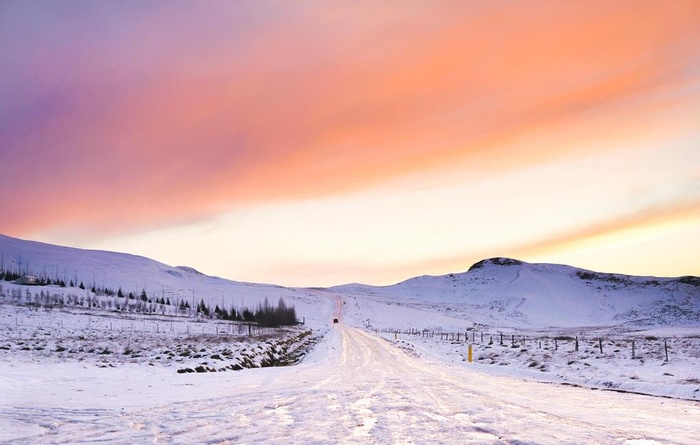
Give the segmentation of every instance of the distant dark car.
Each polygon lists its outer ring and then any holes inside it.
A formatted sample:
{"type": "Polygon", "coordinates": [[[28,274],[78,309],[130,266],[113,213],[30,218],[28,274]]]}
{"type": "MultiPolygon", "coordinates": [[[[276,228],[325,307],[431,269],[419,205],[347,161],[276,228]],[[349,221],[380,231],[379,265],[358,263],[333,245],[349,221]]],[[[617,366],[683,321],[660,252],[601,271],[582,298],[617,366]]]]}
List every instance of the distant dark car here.
{"type": "Polygon", "coordinates": [[[334,320],[333,318],[333,323],[338,323],[339,321],[336,317],[334,320]]]}

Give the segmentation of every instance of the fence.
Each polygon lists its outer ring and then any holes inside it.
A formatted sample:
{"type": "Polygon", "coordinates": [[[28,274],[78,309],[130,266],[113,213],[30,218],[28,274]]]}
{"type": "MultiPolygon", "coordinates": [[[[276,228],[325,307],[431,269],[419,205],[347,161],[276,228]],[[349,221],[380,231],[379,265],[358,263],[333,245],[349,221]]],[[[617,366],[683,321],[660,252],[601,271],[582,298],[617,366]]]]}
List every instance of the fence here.
{"type": "Polygon", "coordinates": [[[164,333],[195,335],[223,335],[256,336],[274,331],[273,328],[262,327],[252,323],[235,321],[223,322],[217,322],[212,320],[204,321],[194,321],[180,318],[172,320],[163,320],[123,319],[106,317],[78,315],[71,317],[62,317],[60,315],[56,317],[24,317],[16,316],[13,325],[17,327],[23,327],[49,329],[55,329],[65,331],[79,331],[88,330],[126,332],[164,333]]]}
{"type": "Polygon", "coordinates": [[[492,348],[496,347],[525,349],[530,348],[546,350],[550,352],[599,354],[600,356],[619,355],[627,355],[630,359],[659,358],[667,362],[672,358],[674,347],[681,347],[696,346],[695,343],[700,343],[700,337],[677,338],[661,338],[653,336],[602,336],[591,335],[571,336],[567,335],[545,336],[536,336],[511,333],[468,330],[460,332],[449,332],[434,330],[409,328],[405,329],[386,328],[382,329],[372,329],[373,332],[388,334],[395,339],[403,336],[427,338],[442,342],[463,343],[471,347],[492,348]]]}

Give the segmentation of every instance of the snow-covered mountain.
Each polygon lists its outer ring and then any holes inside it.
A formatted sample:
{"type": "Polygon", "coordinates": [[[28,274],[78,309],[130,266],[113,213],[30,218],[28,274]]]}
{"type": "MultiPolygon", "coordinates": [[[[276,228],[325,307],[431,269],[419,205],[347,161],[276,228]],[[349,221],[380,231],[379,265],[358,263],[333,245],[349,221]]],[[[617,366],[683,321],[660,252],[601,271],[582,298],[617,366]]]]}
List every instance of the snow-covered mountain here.
{"type": "Polygon", "coordinates": [[[440,276],[425,276],[413,278],[391,286],[378,287],[355,284],[333,287],[335,292],[354,296],[359,300],[398,305],[412,310],[441,312],[444,316],[492,326],[555,327],[633,325],[700,325],[700,277],[663,278],[630,276],[595,272],[563,265],[547,264],[533,264],[506,258],[493,258],[475,263],[467,272],[440,276]]]}
{"type": "MultiPolygon", "coordinates": [[[[37,351],[63,351],[67,344],[47,349],[43,334],[36,339],[37,326],[60,328],[65,341],[67,333],[88,329],[92,340],[100,331],[102,350],[130,350],[130,345],[112,345],[112,329],[137,335],[141,346],[148,344],[147,337],[160,342],[165,334],[217,332],[228,323],[195,314],[193,309],[179,309],[185,300],[192,308],[203,300],[210,306],[253,308],[267,297],[273,305],[281,296],[320,338],[340,326],[372,327],[379,334],[413,354],[425,354],[429,359],[465,362],[465,343],[454,342],[454,333],[464,333],[473,327],[471,342],[477,352],[475,360],[486,365],[508,365],[526,373],[536,364],[537,373],[557,379],[564,375],[578,384],[604,385],[614,373],[617,384],[636,391],[694,398],[696,377],[689,369],[697,369],[697,334],[700,327],[700,277],[660,278],[601,273],[563,265],[527,263],[502,257],[479,261],[465,273],[418,277],[390,286],[379,287],[355,284],[323,289],[297,289],[265,284],[242,283],[205,275],[189,267],[174,267],[136,255],[62,247],[0,235],[0,269],[6,272],[28,274],[53,281],[64,280],[67,285],[25,286],[0,280],[0,322],[8,336],[29,336],[37,351]],[[630,339],[635,340],[640,364],[649,363],[649,369],[634,368],[634,384],[627,383],[630,363],[630,339]],[[46,303],[40,311],[40,304],[48,294],[65,296],[57,314],[46,303]],[[653,366],[663,363],[667,342],[674,360],[662,372],[653,366]],[[98,291],[107,287],[136,295],[133,300],[98,291]],[[425,330],[453,333],[451,337],[414,335],[425,330]],[[490,346],[490,341],[505,333],[511,335],[511,341],[490,346]],[[580,353],[564,341],[575,336],[582,341],[580,353]],[[672,375],[691,376],[668,386],[667,379],[672,375]],[[151,312],[138,300],[144,289],[151,312]],[[516,337],[531,347],[510,347],[516,337]],[[559,353],[552,352],[552,340],[560,337],[559,353]],[[605,340],[606,354],[596,352],[601,338],[605,340]],[[143,332],[134,334],[134,322],[140,326],[143,332]],[[163,296],[171,301],[166,304],[156,303],[163,296]],[[339,325],[332,323],[333,318],[342,319],[339,325]],[[545,343],[535,348],[535,340],[545,343]]],[[[23,355],[27,338],[21,337],[14,343],[1,343],[0,352],[23,355]]],[[[165,352],[152,345],[151,350],[136,353],[155,360],[165,352]]],[[[73,349],[95,349],[78,341],[73,349]]],[[[192,360],[211,360],[193,355],[192,360]]],[[[198,345],[196,351],[211,346],[198,345]]]]}
{"type": "Polygon", "coordinates": [[[266,298],[274,305],[280,297],[297,308],[297,314],[313,324],[326,324],[332,308],[332,302],[301,290],[266,284],[244,283],[206,275],[190,267],[182,266],[174,267],[140,256],[105,251],[78,249],[19,239],[0,234],[0,269],[22,275],[29,275],[52,280],[62,280],[67,284],[72,282],[76,288],[82,283],[88,289],[94,286],[99,288],[122,289],[125,294],[131,292],[138,296],[145,291],[149,297],[166,298],[175,301],[184,300],[193,306],[203,300],[211,306],[218,305],[222,307],[253,308],[266,298]]]}
{"type": "Polygon", "coordinates": [[[143,257],[128,254],[63,247],[0,235],[1,270],[31,275],[91,286],[118,288],[139,295],[144,289],[149,296],[184,299],[195,304],[202,299],[209,304],[253,308],[266,297],[274,304],[281,296],[297,307],[299,315],[317,326],[327,324],[333,302],[324,296],[340,294],[346,298],[345,321],[360,327],[368,320],[375,325],[454,328],[475,325],[510,327],[581,327],[627,325],[646,326],[680,325],[700,326],[700,277],[662,278],[632,276],[594,272],[569,266],[549,264],[533,264],[506,258],[494,258],[477,262],[466,273],[416,277],[394,285],[381,287],[358,284],[343,285],[326,289],[297,289],[265,284],[242,283],[205,275],[189,267],[174,267],[143,257]]]}

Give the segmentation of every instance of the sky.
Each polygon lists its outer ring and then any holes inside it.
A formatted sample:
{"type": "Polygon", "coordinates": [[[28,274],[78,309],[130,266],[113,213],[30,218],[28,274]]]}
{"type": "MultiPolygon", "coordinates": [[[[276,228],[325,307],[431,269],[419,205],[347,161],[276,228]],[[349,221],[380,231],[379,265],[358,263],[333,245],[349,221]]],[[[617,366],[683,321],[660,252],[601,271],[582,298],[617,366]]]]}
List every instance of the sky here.
{"type": "Polygon", "coordinates": [[[418,275],[460,272],[485,257],[504,256],[534,262],[562,263],[600,271],[655,276],[700,275],[700,1],[355,1],[229,1],[1,1],[0,12],[0,234],[56,244],[133,253],[230,279],[296,286],[325,286],[354,282],[387,285],[418,275]]]}

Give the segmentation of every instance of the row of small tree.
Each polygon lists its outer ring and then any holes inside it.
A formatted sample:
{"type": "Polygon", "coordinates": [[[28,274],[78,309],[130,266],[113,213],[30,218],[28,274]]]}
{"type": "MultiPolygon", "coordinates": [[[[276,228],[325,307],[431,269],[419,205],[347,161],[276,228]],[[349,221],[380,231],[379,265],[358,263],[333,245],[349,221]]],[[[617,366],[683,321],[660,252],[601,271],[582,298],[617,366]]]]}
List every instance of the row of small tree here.
{"type": "Polygon", "coordinates": [[[166,307],[158,303],[136,299],[126,299],[120,300],[115,297],[108,298],[100,297],[87,291],[83,294],[52,292],[42,290],[38,293],[32,293],[28,287],[24,292],[19,288],[10,289],[6,292],[0,284],[0,298],[8,298],[15,304],[28,307],[37,311],[42,308],[48,311],[70,307],[80,307],[97,309],[150,314],[160,313],[165,315],[166,307]]]}
{"type": "MultiPolygon", "coordinates": [[[[237,310],[233,305],[228,309],[221,307],[217,304],[213,309],[207,304],[202,299],[196,307],[196,313],[198,316],[218,319],[232,321],[254,322],[256,321],[254,312],[247,308],[239,309],[237,310]]],[[[184,302],[185,305],[189,308],[188,302],[184,302]]]]}
{"type": "Polygon", "coordinates": [[[166,311],[179,315],[241,322],[256,323],[261,326],[272,327],[297,324],[296,312],[294,306],[288,306],[282,297],[276,306],[272,306],[267,298],[253,310],[247,307],[237,309],[233,306],[227,309],[216,304],[213,310],[202,298],[193,311],[188,301],[183,299],[172,306],[170,299],[166,297],[150,299],[144,290],[138,298],[131,292],[125,294],[120,287],[117,292],[103,292],[85,291],[85,295],[64,294],[53,292],[46,292],[42,289],[40,293],[31,293],[28,287],[24,293],[19,289],[11,289],[7,296],[0,285],[0,297],[10,297],[16,304],[28,306],[37,310],[41,308],[48,310],[55,308],[61,309],[65,307],[76,306],[106,310],[111,310],[152,314],[159,313],[165,315],[166,311]],[[99,296],[110,296],[114,298],[99,298],[99,296]]]}
{"type": "Polygon", "coordinates": [[[213,311],[202,299],[196,308],[197,315],[206,317],[233,321],[254,322],[261,326],[270,327],[274,327],[288,325],[294,325],[298,323],[295,308],[286,304],[283,298],[279,299],[277,306],[272,306],[266,297],[264,302],[258,305],[254,311],[247,308],[237,310],[233,306],[229,309],[219,307],[219,305],[215,305],[213,311]]]}
{"type": "MultiPolygon", "coordinates": [[[[78,282],[73,280],[67,282],[63,279],[57,278],[51,278],[43,275],[36,278],[36,286],[58,286],[64,288],[68,287],[73,288],[78,288],[82,290],[88,289],[82,281],[78,282]]],[[[7,270],[0,269],[0,281],[12,282],[24,276],[15,272],[7,270]]],[[[115,291],[107,287],[101,287],[93,285],[90,290],[96,295],[104,295],[113,296],[115,295],[115,291]]]]}
{"type": "Polygon", "coordinates": [[[295,308],[292,306],[287,306],[283,298],[280,298],[277,306],[275,307],[270,304],[267,298],[265,298],[264,302],[258,306],[255,312],[255,320],[259,325],[269,327],[275,327],[285,325],[292,325],[297,324],[297,320],[295,308]]]}

